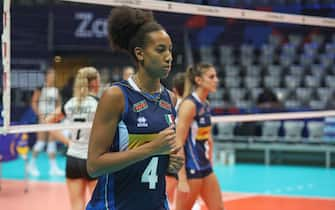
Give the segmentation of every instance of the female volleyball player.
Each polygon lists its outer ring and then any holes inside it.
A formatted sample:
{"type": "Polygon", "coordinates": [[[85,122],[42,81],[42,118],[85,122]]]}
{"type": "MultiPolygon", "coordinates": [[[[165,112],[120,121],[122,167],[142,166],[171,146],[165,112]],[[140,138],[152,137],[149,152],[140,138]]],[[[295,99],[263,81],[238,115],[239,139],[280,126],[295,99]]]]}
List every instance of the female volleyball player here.
{"type": "MultiPolygon", "coordinates": [[[[66,179],[72,210],[84,210],[87,202],[87,190],[90,196],[91,195],[96,184],[96,179],[92,178],[88,175],[86,166],[87,158],[90,129],[79,129],[77,130],[73,130],[68,146],[66,164],[66,179]]],[[[66,117],[69,122],[92,122],[98,103],[97,95],[100,87],[100,76],[97,70],[92,67],[83,67],[77,72],[74,83],[73,93],[73,97],[66,102],[62,109],[58,109],[46,118],[46,122],[53,122],[58,121],[62,118],[66,117]]],[[[51,131],[51,134],[58,137],[61,136],[58,131],[51,131]]]]}
{"type": "MultiPolygon", "coordinates": [[[[177,101],[175,107],[176,111],[178,111],[178,108],[182,100],[184,90],[185,74],[185,73],[180,72],[176,74],[175,75],[172,80],[172,90],[176,97],[177,97],[177,101]]],[[[170,204],[170,206],[173,206],[174,204],[174,199],[177,183],[177,174],[175,173],[176,174],[167,173],[166,180],[167,185],[166,186],[166,190],[168,198],[168,200],[170,204]]],[[[176,118],[176,122],[177,124],[177,120],[176,118]]]]}
{"type": "Polygon", "coordinates": [[[211,65],[205,64],[200,64],[193,67],[188,68],[186,72],[184,95],[185,98],[181,104],[178,111],[178,122],[176,128],[176,140],[178,144],[184,145],[184,150],[179,151],[185,156],[185,166],[178,172],[178,187],[176,199],[176,210],[191,210],[194,203],[199,195],[210,210],[222,210],[223,206],[221,197],[221,193],[218,181],[212,169],[212,154],[213,142],[211,133],[210,108],[207,99],[209,93],[217,91],[218,79],[215,68],[211,65]]]}
{"type": "Polygon", "coordinates": [[[113,47],[129,52],[137,63],[136,73],[127,80],[115,84],[104,92],[100,100],[93,124],[88,153],[88,171],[91,176],[98,177],[98,182],[87,208],[88,209],[149,210],[165,210],[169,208],[167,203],[165,187],[165,175],[168,169],[177,171],[182,166],[182,159],[172,154],[178,151],[175,140],[174,120],[175,115],[174,104],[170,92],[160,83],[161,79],[167,77],[171,69],[172,57],[172,44],[169,36],[162,26],[156,22],[151,12],[125,7],[119,7],[112,10],[108,22],[109,36],[113,47]]]}
{"type": "MultiPolygon", "coordinates": [[[[61,102],[60,95],[58,90],[55,86],[55,73],[54,69],[50,68],[46,73],[44,86],[40,89],[36,89],[33,94],[32,99],[32,108],[38,118],[38,122],[41,123],[43,122],[46,116],[54,111],[61,106],[61,102]]],[[[44,148],[47,141],[47,152],[49,157],[50,165],[49,175],[63,176],[64,172],[57,166],[56,157],[55,159],[57,149],[55,140],[51,137],[49,132],[37,132],[37,140],[33,147],[32,156],[28,164],[27,169],[28,173],[33,176],[39,176],[40,173],[36,165],[36,159],[39,154],[44,148]]]]}

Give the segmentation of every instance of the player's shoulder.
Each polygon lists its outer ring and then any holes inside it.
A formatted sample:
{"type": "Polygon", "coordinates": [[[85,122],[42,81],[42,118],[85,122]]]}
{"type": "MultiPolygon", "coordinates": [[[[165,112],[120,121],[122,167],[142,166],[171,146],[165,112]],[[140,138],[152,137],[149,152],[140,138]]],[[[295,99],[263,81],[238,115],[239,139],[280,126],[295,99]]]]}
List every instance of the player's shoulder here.
{"type": "Polygon", "coordinates": [[[99,106],[100,106],[102,110],[117,112],[122,112],[124,108],[125,99],[124,98],[124,94],[120,87],[116,86],[111,86],[104,90],[104,91],[99,101],[99,106]]]}
{"type": "Polygon", "coordinates": [[[64,107],[74,106],[76,102],[76,98],[74,97],[71,98],[65,102],[64,107]]]}
{"type": "Polygon", "coordinates": [[[98,97],[94,95],[88,95],[87,99],[88,101],[99,102],[99,97],[98,97]]]}

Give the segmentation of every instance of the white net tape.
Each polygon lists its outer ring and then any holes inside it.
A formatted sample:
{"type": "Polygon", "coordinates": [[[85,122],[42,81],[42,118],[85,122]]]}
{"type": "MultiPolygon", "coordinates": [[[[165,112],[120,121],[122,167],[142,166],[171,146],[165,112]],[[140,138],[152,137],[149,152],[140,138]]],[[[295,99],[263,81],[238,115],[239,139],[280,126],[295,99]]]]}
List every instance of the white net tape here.
{"type": "Polygon", "coordinates": [[[87,3],[104,5],[115,6],[126,6],[157,11],[169,12],[186,14],[201,15],[218,17],[239,19],[252,20],[287,23],[307,25],[316,26],[335,27],[335,19],[331,18],[322,18],[310,16],[302,15],[295,15],[272,12],[257,11],[253,10],[229,8],[224,7],[206,6],[200,5],[161,1],[153,0],[86,0],[62,0],[64,1],[82,3],[87,3]]]}
{"type": "MultiPolygon", "coordinates": [[[[120,6],[124,5],[132,7],[157,11],[178,13],[209,16],[247,20],[277,22],[316,26],[331,27],[335,27],[335,19],[309,16],[303,15],[294,15],[281,13],[229,8],[223,7],[208,6],[162,1],[146,0],[62,0],[67,2],[84,3],[112,6],[120,6]]],[[[3,97],[4,109],[3,113],[4,121],[4,126],[0,129],[0,133],[13,133],[30,132],[82,128],[87,128],[91,126],[91,123],[52,124],[52,125],[47,124],[33,125],[22,125],[10,126],[10,40],[10,0],[4,0],[4,7],[3,18],[4,24],[2,38],[3,66],[4,67],[3,78],[3,97]]],[[[326,111],[294,112],[290,113],[255,114],[241,115],[215,116],[212,119],[214,123],[225,122],[240,122],[255,121],[276,120],[293,119],[320,118],[330,116],[335,116],[335,110],[328,110],[326,111]]]]}

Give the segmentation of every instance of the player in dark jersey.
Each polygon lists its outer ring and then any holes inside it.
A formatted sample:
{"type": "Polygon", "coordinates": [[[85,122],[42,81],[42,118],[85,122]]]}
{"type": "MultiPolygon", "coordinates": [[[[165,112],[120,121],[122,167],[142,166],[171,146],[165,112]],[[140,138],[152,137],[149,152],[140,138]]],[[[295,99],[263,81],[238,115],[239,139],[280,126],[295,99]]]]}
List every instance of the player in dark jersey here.
{"type": "Polygon", "coordinates": [[[127,80],[116,84],[104,91],[99,103],[93,124],[88,153],[88,171],[91,176],[98,177],[98,183],[86,210],[97,209],[134,210],[142,209],[149,210],[165,210],[169,209],[167,202],[165,190],[165,175],[167,171],[178,171],[183,163],[181,158],[176,155],[178,148],[175,141],[174,119],[175,115],[173,94],[160,84],[160,79],[167,77],[171,69],[172,57],[172,44],[169,36],[162,26],[155,21],[152,13],[126,7],[119,7],[112,10],[108,22],[109,37],[113,48],[128,51],[133,57],[137,64],[136,74],[127,80]]]}
{"type": "MultiPolygon", "coordinates": [[[[179,105],[181,104],[184,90],[185,77],[185,73],[183,72],[177,72],[179,73],[175,74],[172,80],[172,90],[177,98],[177,101],[175,107],[176,111],[178,112],[179,105]]],[[[176,173],[174,174],[167,173],[166,180],[166,190],[170,206],[174,207],[175,202],[174,201],[175,194],[176,188],[178,182],[177,179],[177,175],[176,173]]],[[[178,119],[176,117],[176,124],[178,119]]]]}
{"type": "Polygon", "coordinates": [[[177,143],[184,146],[184,150],[181,150],[182,155],[185,156],[185,166],[178,172],[178,187],[176,199],[176,210],[191,210],[196,199],[200,196],[210,210],[222,210],[223,206],[220,188],[216,177],[212,169],[212,155],[213,141],[211,133],[211,117],[209,104],[207,100],[208,94],[216,91],[218,83],[218,79],[215,68],[211,65],[205,64],[200,64],[188,68],[186,72],[184,95],[184,99],[178,110],[178,121],[176,131],[176,139],[177,143]]]}

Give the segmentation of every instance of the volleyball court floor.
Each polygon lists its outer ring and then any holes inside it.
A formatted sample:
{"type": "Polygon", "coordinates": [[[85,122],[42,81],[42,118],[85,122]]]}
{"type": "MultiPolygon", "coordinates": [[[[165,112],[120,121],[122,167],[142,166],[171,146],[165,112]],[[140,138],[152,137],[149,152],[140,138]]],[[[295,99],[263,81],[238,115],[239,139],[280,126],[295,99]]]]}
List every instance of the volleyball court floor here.
{"type": "MultiPolygon", "coordinates": [[[[226,210],[335,210],[335,168],[328,169],[320,167],[278,166],[268,166],[252,164],[237,164],[230,166],[226,166],[217,162],[214,167],[222,189],[222,198],[225,204],[226,210]]],[[[9,210],[70,210],[70,206],[64,177],[50,177],[48,174],[48,160],[46,154],[42,153],[39,157],[37,161],[41,174],[40,178],[34,178],[30,177],[28,182],[24,182],[24,161],[19,158],[10,162],[2,163],[2,173],[0,197],[0,209],[9,210]],[[25,186],[28,186],[28,193],[24,192],[25,186]]],[[[65,168],[65,158],[58,155],[57,160],[61,168],[65,168]]]]}

